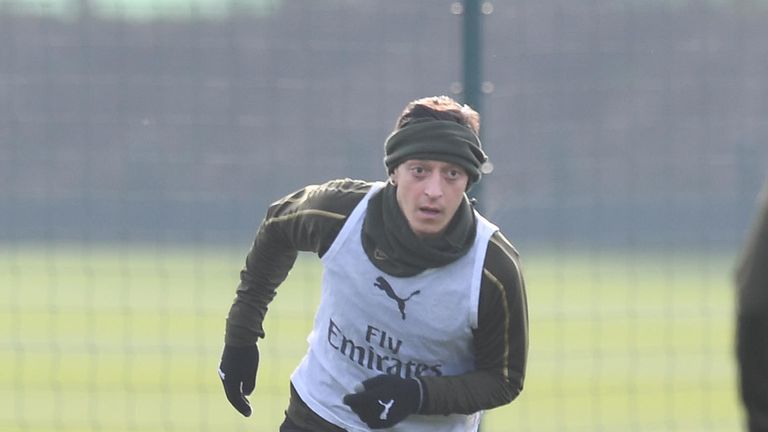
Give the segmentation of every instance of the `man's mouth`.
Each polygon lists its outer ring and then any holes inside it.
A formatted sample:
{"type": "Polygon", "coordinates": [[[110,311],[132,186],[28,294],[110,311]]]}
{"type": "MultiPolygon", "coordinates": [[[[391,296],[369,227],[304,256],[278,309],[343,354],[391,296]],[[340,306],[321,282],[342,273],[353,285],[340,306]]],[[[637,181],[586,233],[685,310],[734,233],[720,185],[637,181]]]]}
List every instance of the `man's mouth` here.
{"type": "Polygon", "coordinates": [[[438,208],[426,206],[422,207],[419,207],[419,211],[424,214],[432,216],[438,215],[441,212],[439,208],[438,208]]]}

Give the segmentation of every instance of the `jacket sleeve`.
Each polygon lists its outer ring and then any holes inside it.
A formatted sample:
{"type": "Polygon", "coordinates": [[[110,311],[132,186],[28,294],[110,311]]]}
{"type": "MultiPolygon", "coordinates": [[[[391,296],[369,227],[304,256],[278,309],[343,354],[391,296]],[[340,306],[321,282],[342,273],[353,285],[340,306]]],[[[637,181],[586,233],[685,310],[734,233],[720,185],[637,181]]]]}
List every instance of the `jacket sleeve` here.
{"type": "Polygon", "coordinates": [[[437,377],[421,377],[426,396],[422,409],[422,414],[450,414],[455,413],[468,414],[508,404],[518,396],[523,388],[528,352],[528,321],[526,293],[517,251],[500,232],[491,237],[486,255],[478,309],[478,328],[474,330],[475,370],[464,375],[437,377]]]}
{"type": "Polygon", "coordinates": [[[754,222],[747,242],[742,250],[735,281],[738,288],[736,323],[736,336],[735,345],[738,363],[739,390],[742,404],[746,415],[746,425],[744,430],[755,431],[763,431],[768,430],[768,352],[767,336],[768,331],[768,182],[763,187],[761,208],[754,222]]]}
{"type": "Polygon", "coordinates": [[[736,273],[736,284],[738,288],[738,303],[739,313],[751,314],[755,313],[768,315],[768,264],[768,214],[768,182],[765,182],[760,197],[760,208],[754,221],[745,245],[738,260],[738,265],[736,273]]]}
{"type": "Polygon", "coordinates": [[[273,203],[269,208],[259,228],[240,275],[240,281],[226,321],[225,344],[240,346],[252,344],[265,336],[262,324],[269,304],[274,297],[277,288],[285,279],[293,266],[299,251],[314,252],[322,256],[330,246],[352,210],[370,188],[370,183],[345,179],[306,187],[273,203]]]}

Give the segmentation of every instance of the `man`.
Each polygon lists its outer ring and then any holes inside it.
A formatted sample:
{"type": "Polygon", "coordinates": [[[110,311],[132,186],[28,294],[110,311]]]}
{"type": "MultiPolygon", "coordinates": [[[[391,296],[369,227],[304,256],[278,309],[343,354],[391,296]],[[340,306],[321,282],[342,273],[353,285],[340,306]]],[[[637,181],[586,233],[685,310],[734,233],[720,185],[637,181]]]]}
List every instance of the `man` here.
{"type": "Polygon", "coordinates": [[[509,403],[522,391],[528,348],[526,295],[517,252],[495,226],[474,210],[465,193],[479,179],[487,158],[478,139],[479,115],[469,107],[444,96],[418,99],[406,105],[385,145],[384,162],[389,174],[388,183],[344,179],[307,187],[272,204],[249,252],[235,299],[227,319],[225,346],[219,370],[229,402],[246,417],[253,412],[246,397],[253,391],[259,359],[256,341],[265,335],[262,326],[267,306],[296,259],[297,251],[316,251],[324,266],[320,299],[307,353],[291,377],[291,398],[280,432],[351,431],[388,428],[393,431],[477,431],[481,411],[509,403]]]}
{"type": "Polygon", "coordinates": [[[738,298],[737,333],[737,355],[739,364],[741,397],[747,415],[747,427],[750,432],[768,432],[768,182],[763,188],[761,209],[746,247],[743,252],[737,274],[738,298]]]}

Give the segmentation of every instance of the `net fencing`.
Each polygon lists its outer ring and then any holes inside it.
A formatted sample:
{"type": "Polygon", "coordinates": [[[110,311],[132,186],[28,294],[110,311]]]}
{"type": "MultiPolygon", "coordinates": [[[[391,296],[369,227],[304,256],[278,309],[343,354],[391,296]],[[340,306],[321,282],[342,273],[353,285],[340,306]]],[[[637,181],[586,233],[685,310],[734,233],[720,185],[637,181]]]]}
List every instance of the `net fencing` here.
{"type": "MultiPolygon", "coordinates": [[[[223,341],[224,320],[247,249],[269,203],[299,187],[341,177],[383,180],[382,145],[404,103],[423,96],[445,94],[461,98],[461,9],[449,1],[151,0],[0,0],[0,430],[276,430],[287,404],[288,376],[302,355],[317,299],[319,269],[316,258],[303,255],[269,311],[252,419],[241,419],[225,400],[215,371],[223,341]]],[[[530,311],[530,356],[525,391],[511,405],[488,412],[483,431],[736,430],[741,423],[732,350],[732,270],[768,166],[767,79],[768,2],[757,0],[512,0],[485,4],[483,20],[483,143],[496,169],[483,180],[479,205],[521,251],[530,311]]]]}

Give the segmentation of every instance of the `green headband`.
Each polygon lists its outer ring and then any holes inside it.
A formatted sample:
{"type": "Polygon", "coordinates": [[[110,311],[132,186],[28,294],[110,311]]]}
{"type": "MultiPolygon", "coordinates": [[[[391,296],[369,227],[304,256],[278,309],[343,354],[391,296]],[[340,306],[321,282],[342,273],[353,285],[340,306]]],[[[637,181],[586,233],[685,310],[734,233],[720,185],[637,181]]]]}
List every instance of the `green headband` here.
{"type": "Polygon", "coordinates": [[[483,151],[479,138],[470,128],[453,121],[439,120],[428,120],[408,125],[392,133],[385,142],[385,153],[384,164],[390,174],[399,164],[411,159],[421,159],[436,160],[453,163],[465,169],[473,183],[480,179],[481,168],[488,158],[483,151]]]}

